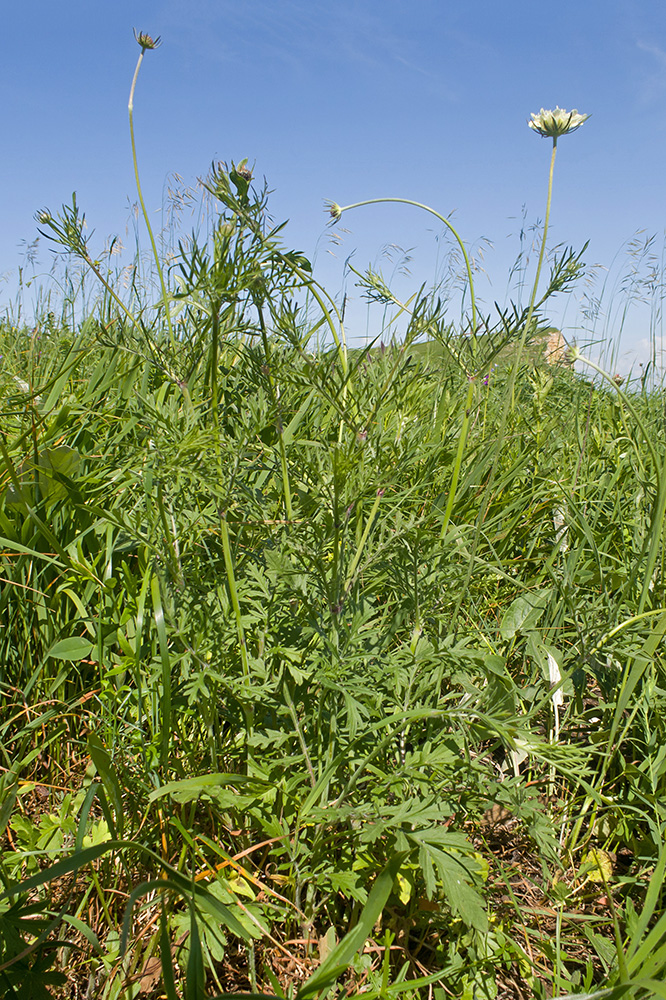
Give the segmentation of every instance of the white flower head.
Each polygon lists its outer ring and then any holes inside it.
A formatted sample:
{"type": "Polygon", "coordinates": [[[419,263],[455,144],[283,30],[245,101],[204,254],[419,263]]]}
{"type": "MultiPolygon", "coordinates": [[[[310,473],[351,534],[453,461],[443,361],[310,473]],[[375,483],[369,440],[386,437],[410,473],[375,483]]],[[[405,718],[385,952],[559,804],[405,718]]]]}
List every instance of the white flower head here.
{"type": "Polygon", "coordinates": [[[586,114],[581,114],[575,109],[567,111],[558,107],[553,110],[546,110],[542,108],[538,114],[531,113],[532,120],[527,124],[542,136],[556,138],[574,131],[580,127],[590,116],[586,114]]]}

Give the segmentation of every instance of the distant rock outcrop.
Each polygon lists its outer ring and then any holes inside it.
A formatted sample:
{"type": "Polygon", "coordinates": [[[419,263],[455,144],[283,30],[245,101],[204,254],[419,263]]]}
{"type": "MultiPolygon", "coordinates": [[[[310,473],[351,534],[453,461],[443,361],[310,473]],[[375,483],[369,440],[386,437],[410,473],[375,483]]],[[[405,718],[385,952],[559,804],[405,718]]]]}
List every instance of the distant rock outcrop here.
{"type": "Polygon", "coordinates": [[[560,331],[554,328],[544,332],[542,335],[535,339],[535,343],[539,343],[543,345],[543,353],[546,363],[550,365],[571,365],[572,363],[569,352],[569,348],[560,331]]]}

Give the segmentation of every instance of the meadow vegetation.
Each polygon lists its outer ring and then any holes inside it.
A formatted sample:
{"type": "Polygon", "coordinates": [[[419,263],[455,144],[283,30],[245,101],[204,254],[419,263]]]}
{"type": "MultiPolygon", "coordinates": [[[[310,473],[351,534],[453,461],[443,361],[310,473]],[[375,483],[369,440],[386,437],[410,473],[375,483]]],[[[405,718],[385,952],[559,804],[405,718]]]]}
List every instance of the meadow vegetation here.
{"type": "Polygon", "coordinates": [[[139,259],[126,286],[114,278],[111,257],[94,257],[75,198],[58,213],[39,212],[40,230],[98,283],[99,295],[74,319],[72,295],[28,325],[7,317],[0,326],[0,985],[9,997],[200,998],[239,993],[304,1000],[329,995],[392,998],[665,997],[666,682],[662,649],[666,623],[663,526],[666,503],[666,426],[662,387],[613,377],[545,356],[550,297],[570,291],[583,272],[582,255],[566,249],[540,259],[530,303],[485,315],[472,298],[465,318],[450,323],[445,299],[421,290],[402,304],[373,269],[357,278],[390,330],[398,312],[406,322],[399,340],[380,330],[372,346],[349,350],[336,302],[314,281],[309,262],[268,219],[267,196],[245,163],[213,166],[204,186],[219,208],[208,235],[182,237],[175,253],[155,257],[155,283],[142,279],[139,259]]]}

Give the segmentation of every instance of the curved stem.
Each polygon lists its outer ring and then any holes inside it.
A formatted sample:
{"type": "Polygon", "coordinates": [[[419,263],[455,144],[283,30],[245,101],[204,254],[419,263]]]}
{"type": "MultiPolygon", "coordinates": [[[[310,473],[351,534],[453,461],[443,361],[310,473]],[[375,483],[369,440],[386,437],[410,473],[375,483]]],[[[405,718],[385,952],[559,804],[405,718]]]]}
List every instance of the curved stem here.
{"type": "Polygon", "coordinates": [[[152,250],[160,281],[162,296],[170,342],[173,348],[175,344],[167,292],[163,273],[150,221],[144,201],[139,177],[133,120],[134,100],[134,94],[139,72],[144,55],[144,48],[138,58],[131,86],[128,104],[129,121],[133,162],[136,186],[144,220],[149,234],[152,250]]]}
{"type": "Polygon", "coordinates": [[[429,206],[407,198],[383,197],[358,202],[339,208],[339,214],[352,209],[368,205],[384,203],[400,203],[419,208],[433,215],[439,220],[450,230],[459,246],[464,258],[470,290],[472,321],[472,335],[476,335],[477,318],[473,276],[469,257],[465,245],[457,231],[447,219],[429,206]]]}

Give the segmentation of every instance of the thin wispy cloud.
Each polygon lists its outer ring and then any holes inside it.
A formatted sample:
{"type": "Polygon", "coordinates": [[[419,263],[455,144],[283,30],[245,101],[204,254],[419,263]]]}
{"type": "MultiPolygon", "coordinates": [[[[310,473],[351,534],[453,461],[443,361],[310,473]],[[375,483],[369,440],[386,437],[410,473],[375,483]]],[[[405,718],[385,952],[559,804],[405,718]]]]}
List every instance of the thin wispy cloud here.
{"type": "MultiPolygon", "coordinates": [[[[432,61],[418,35],[418,25],[402,14],[397,24],[383,16],[376,7],[361,7],[345,2],[334,5],[319,2],[305,3],[300,0],[283,0],[278,4],[259,0],[250,7],[224,2],[199,3],[194,10],[172,3],[167,14],[176,44],[184,51],[197,51],[198,55],[249,74],[266,72],[270,66],[281,66],[296,78],[306,79],[328,67],[331,72],[344,71],[370,75],[379,82],[385,73],[388,84],[397,72],[426,80],[429,92],[441,100],[456,102],[460,99],[459,88],[453,81],[452,59],[432,61]]],[[[437,31],[441,34],[442,50],[460,54],[461,49],[478,48],[478,41],[456,37],[460,33],[447,30],[446,17],[437,17],[437,31]]]]}
{"type": "Polygon", "coordinates": [[[649,68],[646,63],[643,72],[641,100],[645,103],[651,103],[662,100],[666,89],[666,51],[655,43],[639,40],[636,44],[639,50],[648,54],[652,58],[649,68]]]}

